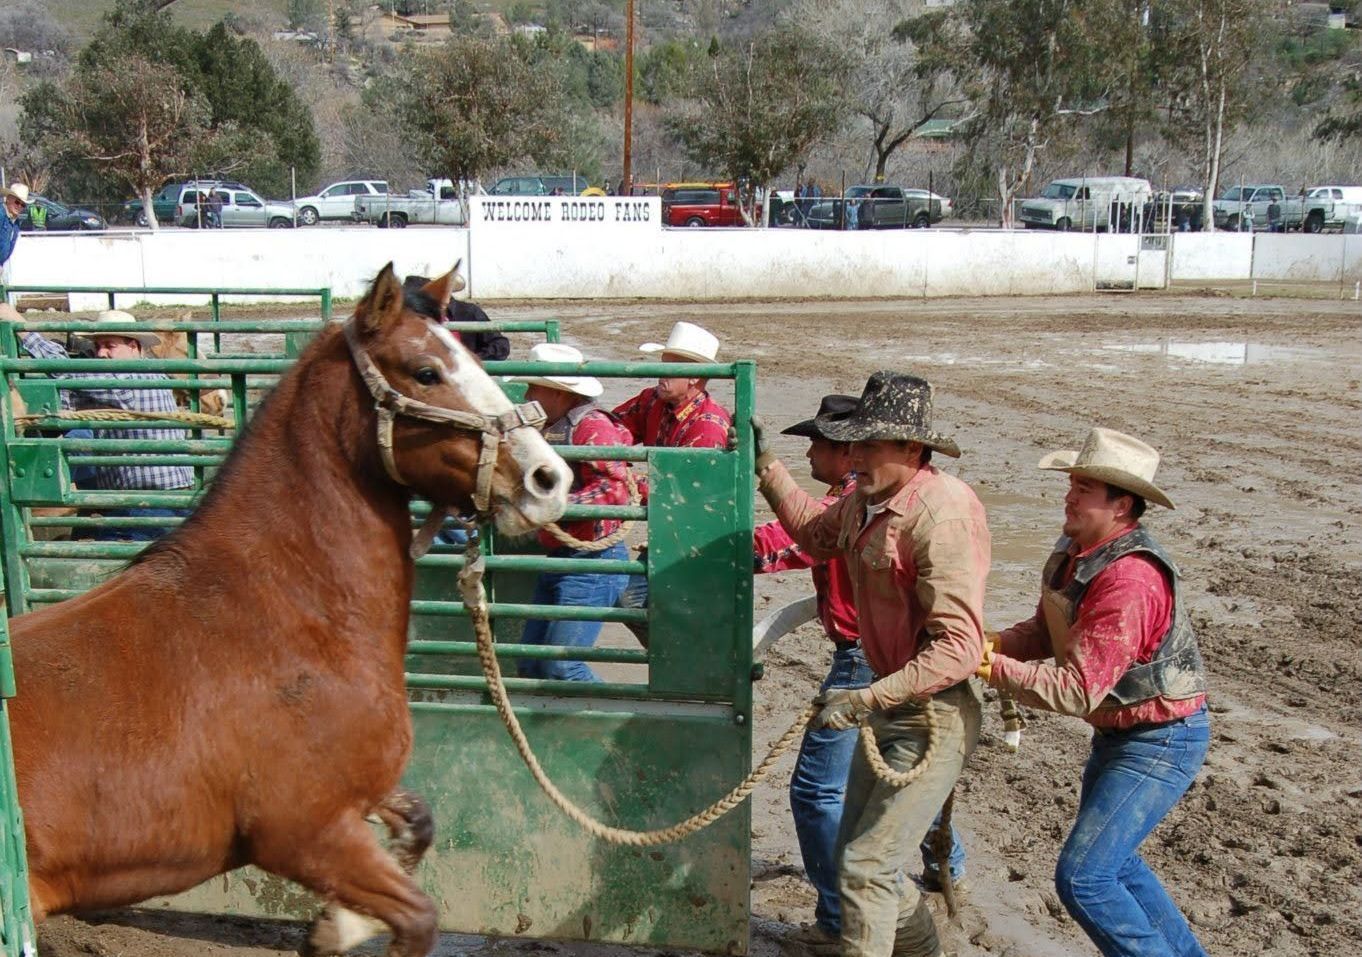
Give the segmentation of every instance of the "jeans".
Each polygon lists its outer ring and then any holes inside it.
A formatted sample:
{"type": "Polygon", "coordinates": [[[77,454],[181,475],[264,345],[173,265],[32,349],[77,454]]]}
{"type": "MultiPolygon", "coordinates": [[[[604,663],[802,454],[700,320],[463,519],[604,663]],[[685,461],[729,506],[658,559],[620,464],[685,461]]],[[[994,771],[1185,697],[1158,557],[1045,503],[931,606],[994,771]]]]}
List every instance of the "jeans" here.
{"type": "Polygon", "coordinates": [[[1084,772],[1078,817],[1061,851],[1055,874],[1057,892],[1065,907],[1105,957],[1205,957],[1205,952],[1177,907],[1138,852],[1139,845],[1184,794],[1204,762],[1209,742],[1209,721],[1205,708],[1189,717],[1163,725],[1095,735],[1084,772]]]}
{"type": "MultiPolygon", "coordinates": [[[[616,601],[617,606],[626,609],[646,609],[648,605],[649,583],[646,576],[637,574],[626,575],[625,583],[616,601]]],[[[648,622],[630,622],[625,625],[636,637],[643,648],[647,649],[651,640],[648,622]]]]}
{"type": "MultiPolygon", "coordinates": [[[[533,604],[563,606],[613,607],[625,585],[626,576],[617,574],[585,573],[545,573],[537,580],[532,600],[533,604]]],[[[592,647],[596,641],[602,626],[600,621],[547,620],[527,620],[521,639],[522,644],[568,647],[592,647]]],[[[585,662],[544,659],[520,659],[517,664],[519,677],[593,682],[601,680],[585,662]]],[[[598,552],[562,548],[550,553],[551,557],[594,558],[626,560],[629,552],[623,543],[598,552]]]]}
{"type": "MultiPolygon", "coordinates": [[[[836,847],[849,769],[858,744],[859,731],[824,728],[806,731],[789,785],[790,806],[806,874],[818,894],[814,917],[819,928],[834,938],[840,934],[841,918],[836,847]]],[[[867,687],[875,678],[860,646],[835,648],[831,667],[819,691],[867,687]]],[[[953,845],[950,860],[951,874],[956,881],[964,876],[965,850],[952,826],[953,845]]],[[[926,873],[937,874],[936,860],[930,844],[936,834],[937,818],[920,847],[926,873]]]]}
{"type": "MultiPolygon", "coordinates": [[[[931,914],[913,882],[902,880],[902,872],[910,854],[919,847],[977,742],[981,720],[981,696],[973,679],[937,693],[929,704],[938,729],[938,750],[921,775],[905,787],[895,788],[878,780],[859,748],[853,756],[838,843],[841,864],[840,887],[843,916],[841,936],[843,957],[935,957],[941,949],[931,914]]],[[[916,765],[928,745],[924,705],[909,703],[869,716],[880,752],[891,768],[903,772],[916,765]]]]}
{"type": "MultiPolygon", "coordinates": [[[[71,466],[70,473],[72,484],[78,489],[85,489],[93,487],[96,470],[96,466],[84,465],[82,466],[71,466]]],[[[92,439],[94,435],[93,429],[81,428],[68,430],[63,437],[70,439],[92,439]]]]}
{"type": "MultiPolygon", "coordinates": [[[[149,542],[160,538],[171,531],[174,526],[158,527],[115,527],[101,526],[94,530],[90,538],[97,541],[134,541],[149,542]]],[[[106,518],[125,517],[187,517],[190,510],[182,508],[148,507],[146,508],[107,508],[99,510],[106,518]]]]}

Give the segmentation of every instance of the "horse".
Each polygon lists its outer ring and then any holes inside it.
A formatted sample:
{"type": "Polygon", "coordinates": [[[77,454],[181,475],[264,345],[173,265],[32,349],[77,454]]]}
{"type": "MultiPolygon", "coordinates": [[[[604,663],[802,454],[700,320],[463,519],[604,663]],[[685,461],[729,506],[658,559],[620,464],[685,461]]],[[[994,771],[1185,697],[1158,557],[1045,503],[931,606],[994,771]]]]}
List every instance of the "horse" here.
{"type": "Polygon", "coordinates": [[[76,598],[15,618],[10,623],[19,696],[10,702],[14,759],[25,826],[34,919],[63,912],[125,905],[181,891],[247,863],[299,883],[327,902],[303,949],[310,954],[340,954],[374,932],[374,920],[391,929],[390,957],[425,957],[437,941],[436,908],[409,875],[431,838],[430,813],[419,799],[397,789],[414,736],[403,681],[413,572],[409,503],[416,493],[443,507],[494,515],[497,529],[518,536],[561,516],[572,475],[535,426],[543,423],[538,404],[513,406],[476,360],[438,321],[454,281],[450,273],[406,295],[389,263],[346,321],[325,329],[278,383],[233,449],[201,504],[179,528],[144,551],[116,576],[76,598]],[[373,814],[398,838],[395,859],[365,823],[373,814]]]}

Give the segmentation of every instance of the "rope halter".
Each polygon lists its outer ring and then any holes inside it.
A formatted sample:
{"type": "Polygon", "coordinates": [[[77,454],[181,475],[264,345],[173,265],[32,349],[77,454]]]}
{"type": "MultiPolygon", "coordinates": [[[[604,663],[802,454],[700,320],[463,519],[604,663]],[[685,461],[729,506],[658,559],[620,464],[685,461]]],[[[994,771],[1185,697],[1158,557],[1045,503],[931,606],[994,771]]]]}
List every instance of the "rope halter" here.
{"type": "MultiPolygon", "coordinates": [[[[416,400],[394,389],[369,356],[360,342],[356,321],[352,318],[344,322],[343,329],[354,362],[364,382],[374,398],[377,415],[377,439],[384,467],[390,477],[403,486],[411,485],[402,476],[394,457],[393,446],[393,421],[399,416],[447,425],[462,430],[481,433],[481,445],[472,502],[480,519],[490,517],[492,480],[502,439],[518,428],[541,428],[547,419],[539,402],[527,402],[495,415],[447,409],[416,400]]],[[[444,517],[446,511],[436,507],[431,513],[429,537],[433,537],[444,517]]],[[[423,528],[413,549],[427,536],[427,528],[423,528]]],[[[427,539],[421,549],[430,545],[427,539]]]]}

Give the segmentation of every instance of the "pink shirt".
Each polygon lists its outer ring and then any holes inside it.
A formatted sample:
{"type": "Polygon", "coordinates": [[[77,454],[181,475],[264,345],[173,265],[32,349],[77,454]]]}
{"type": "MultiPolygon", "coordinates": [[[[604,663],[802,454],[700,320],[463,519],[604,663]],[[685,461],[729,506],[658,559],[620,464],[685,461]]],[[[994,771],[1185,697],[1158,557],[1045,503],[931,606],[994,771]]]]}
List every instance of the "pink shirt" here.
{"type": "MultiPolygon", "coordinates": [[[[1192,714],[1205,703],[1205,695],[1181,700],[1158,698],[1125,707],[1102,707],[1102,702],[1132,664],[1150,662],[1171,622],[1173,599],[1172,586],[1158,562],[1147,555],[1136,553],[1115,560],[1093,579],[1078,606],[1069,634],[1063,667],[1050,660],[1055,653],[1043,610],[1000,634],[1000,653],[993,657],[989,684],[1010,692],[1019,703],[1084,718],[1096,728],[1119,730],[1146,723],[1162,723],[1192,714]]],[[[1127,525],[1085,551],[1070,550],[1074,558],[1088,553],[1131,529],[1127,525]]],[[[1065,583],[1073,577],[1072,560],[1065,571],[1065,583]]]]}
{"type": "Polygon", "coordinates": [[[782,463],[777,462],[761,473],[761,490],[794,540],[813,557],[844,556],[851,576],[863,649],[878,679],[870,689],[880,709],[929,696],[973,675],[982,657],[984,584],[990,564],[990,539],[983,506],[968,484],[929,465],[919,470],[863,528],[867,497],[859,490],[827,507],[800,489],[782,463]]]}

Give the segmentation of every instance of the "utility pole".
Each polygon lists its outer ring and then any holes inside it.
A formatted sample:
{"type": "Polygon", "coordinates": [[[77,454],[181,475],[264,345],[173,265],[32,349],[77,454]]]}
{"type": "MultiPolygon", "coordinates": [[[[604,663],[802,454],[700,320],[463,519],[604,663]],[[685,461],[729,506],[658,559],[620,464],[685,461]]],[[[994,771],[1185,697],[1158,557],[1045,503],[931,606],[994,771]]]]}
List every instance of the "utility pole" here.
{"type": "Polygon", "coordinates": [[[334,63],[335,55],[335,23],[334,0],[328,0],[327,7],[327,23],[325,35],[327,39],[328,61],[334,63]]]}
{"type": "Polygon", "coordinates": [[[635,24],[635,0],[626,0],[626,39],[623,150],[621,189],[622,195],[632,195],[632,124],[635,24]]]}

